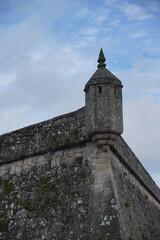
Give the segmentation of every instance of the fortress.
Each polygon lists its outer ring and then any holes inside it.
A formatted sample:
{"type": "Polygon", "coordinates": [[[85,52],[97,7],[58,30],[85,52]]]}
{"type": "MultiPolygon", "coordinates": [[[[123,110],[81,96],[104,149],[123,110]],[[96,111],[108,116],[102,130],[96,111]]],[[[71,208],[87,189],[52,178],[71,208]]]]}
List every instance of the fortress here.
{"type": "Polygon", "coordinates": [[[24,240],[160,240],[160,190],[121,136],[123,129],[122,102],[122,82],[106,68],[105,58],[101,48],[98,60],[98,68],[85,86],[85,106],[77,111],[8,133],[0,136],[0,240],[13,240],[17,239],[24,240]]]}

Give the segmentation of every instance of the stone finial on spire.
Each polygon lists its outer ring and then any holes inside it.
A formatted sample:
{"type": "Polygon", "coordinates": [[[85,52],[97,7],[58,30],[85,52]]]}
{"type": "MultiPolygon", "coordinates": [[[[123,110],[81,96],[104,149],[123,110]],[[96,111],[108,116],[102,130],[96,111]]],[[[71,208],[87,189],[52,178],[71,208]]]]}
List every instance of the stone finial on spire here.
{"type": "Polygon", "coordinates": [[[100,50],[99,56],[97,62],[99,63],[97,67],[99,68],[102,67],[106,67],[105,60],[106,62],[106,59],[103,52],[102,47],[100,50]]]}

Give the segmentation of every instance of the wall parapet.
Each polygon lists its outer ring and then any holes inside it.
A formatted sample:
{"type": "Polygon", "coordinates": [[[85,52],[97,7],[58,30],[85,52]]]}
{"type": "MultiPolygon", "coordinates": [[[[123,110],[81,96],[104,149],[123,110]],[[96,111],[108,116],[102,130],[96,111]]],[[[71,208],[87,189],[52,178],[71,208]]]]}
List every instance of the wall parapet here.
{"type": "Polygon", "coordinates": [[[123,163],[137,179],[154,198],[160,203],[160,190],[153,180],[152,179],[148,172],[145,169],[141,163],[129,147],[122,137],[117,138],[117,139],[112,147],[112,150],[117,153],[120,159],[123,163]]]}
{"type": "Polygon", "coordinates": [[[25,158],[31,156],[44,153],[49,151],[61,149],[70,146],[85,142],[85,121],[84,123],[85,115],[85,107],[78,110],[46,121],[29,126],[0,136],[0,164],[9,162],[25,158]]]}
{"type": "MultiPolygon", "coordinates": [[[[89,140],[86,137],[85,114],[85,107],[84,107],[76,111],[60,116],[54,118],[43,122],[26,127],[0,136],[0,164],[3,164],[18,160],[22,160],[28,157],[62,149],[68,147],[83,144],[89,140]]],[[[111,146],[112,151],[115,152],[123,163],[145,188],[159,203],[160,201],[160,190],[150,176],[141,163],[129,147],[122,137],[118,137],[113,146],[111,146]]]]}

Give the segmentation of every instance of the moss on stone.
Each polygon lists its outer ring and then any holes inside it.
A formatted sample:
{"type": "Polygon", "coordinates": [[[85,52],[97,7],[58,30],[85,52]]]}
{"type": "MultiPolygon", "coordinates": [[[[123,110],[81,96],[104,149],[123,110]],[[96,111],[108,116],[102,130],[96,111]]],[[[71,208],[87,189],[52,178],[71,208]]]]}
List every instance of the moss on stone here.
{"type": "Polygon", "coordinates": [[[2,202],[3,198],[3,194],[1,192],[0,197],[0,202],[2,202]]]}
{"type": "Polygon", "coordinates": [[[7,180],[4,181],[4,186],[3,190],[4,194],[8,194],[7,195],[11,193],[14,189],[13,184],[11,183],[7,180]]]}
{"type": "Polygon", "coordinates": [[[142,232],[142,238],[143,240],[147,240],[148,239],[142,232]]]}
{"type": "Polygon", "coordinates": [[[25,199],[22,203],[23,208],[30,211],[34,209],[34,203],[32,199],[32,201],[27,199],[25,199]]]}
{"type": "Polygon", "coordinates": [[[70,145],[71,141],[71,139],[67,138],[64,140],[63,139],[63,143],[65,146],[70,145]]]}
{"type": "Polygon", "coordinates": [[[125,202],[125,206],[128,207],[129,207],[129,203],[127,202],[125,202]]]}
{"type": "MultiPolygon", "coordinates": [[[[60,190],[58,186],[53,182],[51,181],[51,177],[49,176],[41,176],[40,178],[40,182],[41,186],[38,190],[35,196],[35,200],[34,198],[36,204],[35,208],[39,211],[41,212],[45,212],[46,208],[52,204],[53,205],[57,204],[58,199],[59,201],[60,190]]],[[[28,205],[27,201],[25,204],[28,205]]]]}
{"type": "Polygon", "coordinates": [[[2,185],[2,181],[3,183],[1,176],[0,178],[0,186],[2,185]]]}
{"type": "Polygon", "coordinates": [[[41,185],[45,185],[49,183],[50,179],[48,176],[42,176],[41,175],[40,180],[41,185]]]}
{"type": "Polygon", "coordinates": [[[154,233],[154,228],[153,230],[150,226],[149,229],[151,237],[154,233]]]}
{"type": "Polygon", "coordinates": [[[7,232],[8,230],[9,221],[5,220],[1,220],[0,223],[0,231],[3,232],[7,232]]]}

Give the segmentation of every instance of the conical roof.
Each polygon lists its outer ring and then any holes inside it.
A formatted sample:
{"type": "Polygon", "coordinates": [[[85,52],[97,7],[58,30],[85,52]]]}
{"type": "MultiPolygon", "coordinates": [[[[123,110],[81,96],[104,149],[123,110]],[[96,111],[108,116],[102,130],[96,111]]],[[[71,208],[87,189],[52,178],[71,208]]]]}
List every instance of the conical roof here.
{"type": "Polygon", "coordinates": [[[122,85],[121,81],[106,68],[105,60],[106,62],[106,60],[102,49],[100,49],[99,57],[97,61],[99,63],[97,67],[99,67],[98,68],[94,74],[91,77],[85,86],[85,89],[89,87],[90,85],[107,84],[111,84],[118,85],[122,87],[122,85]]]}

